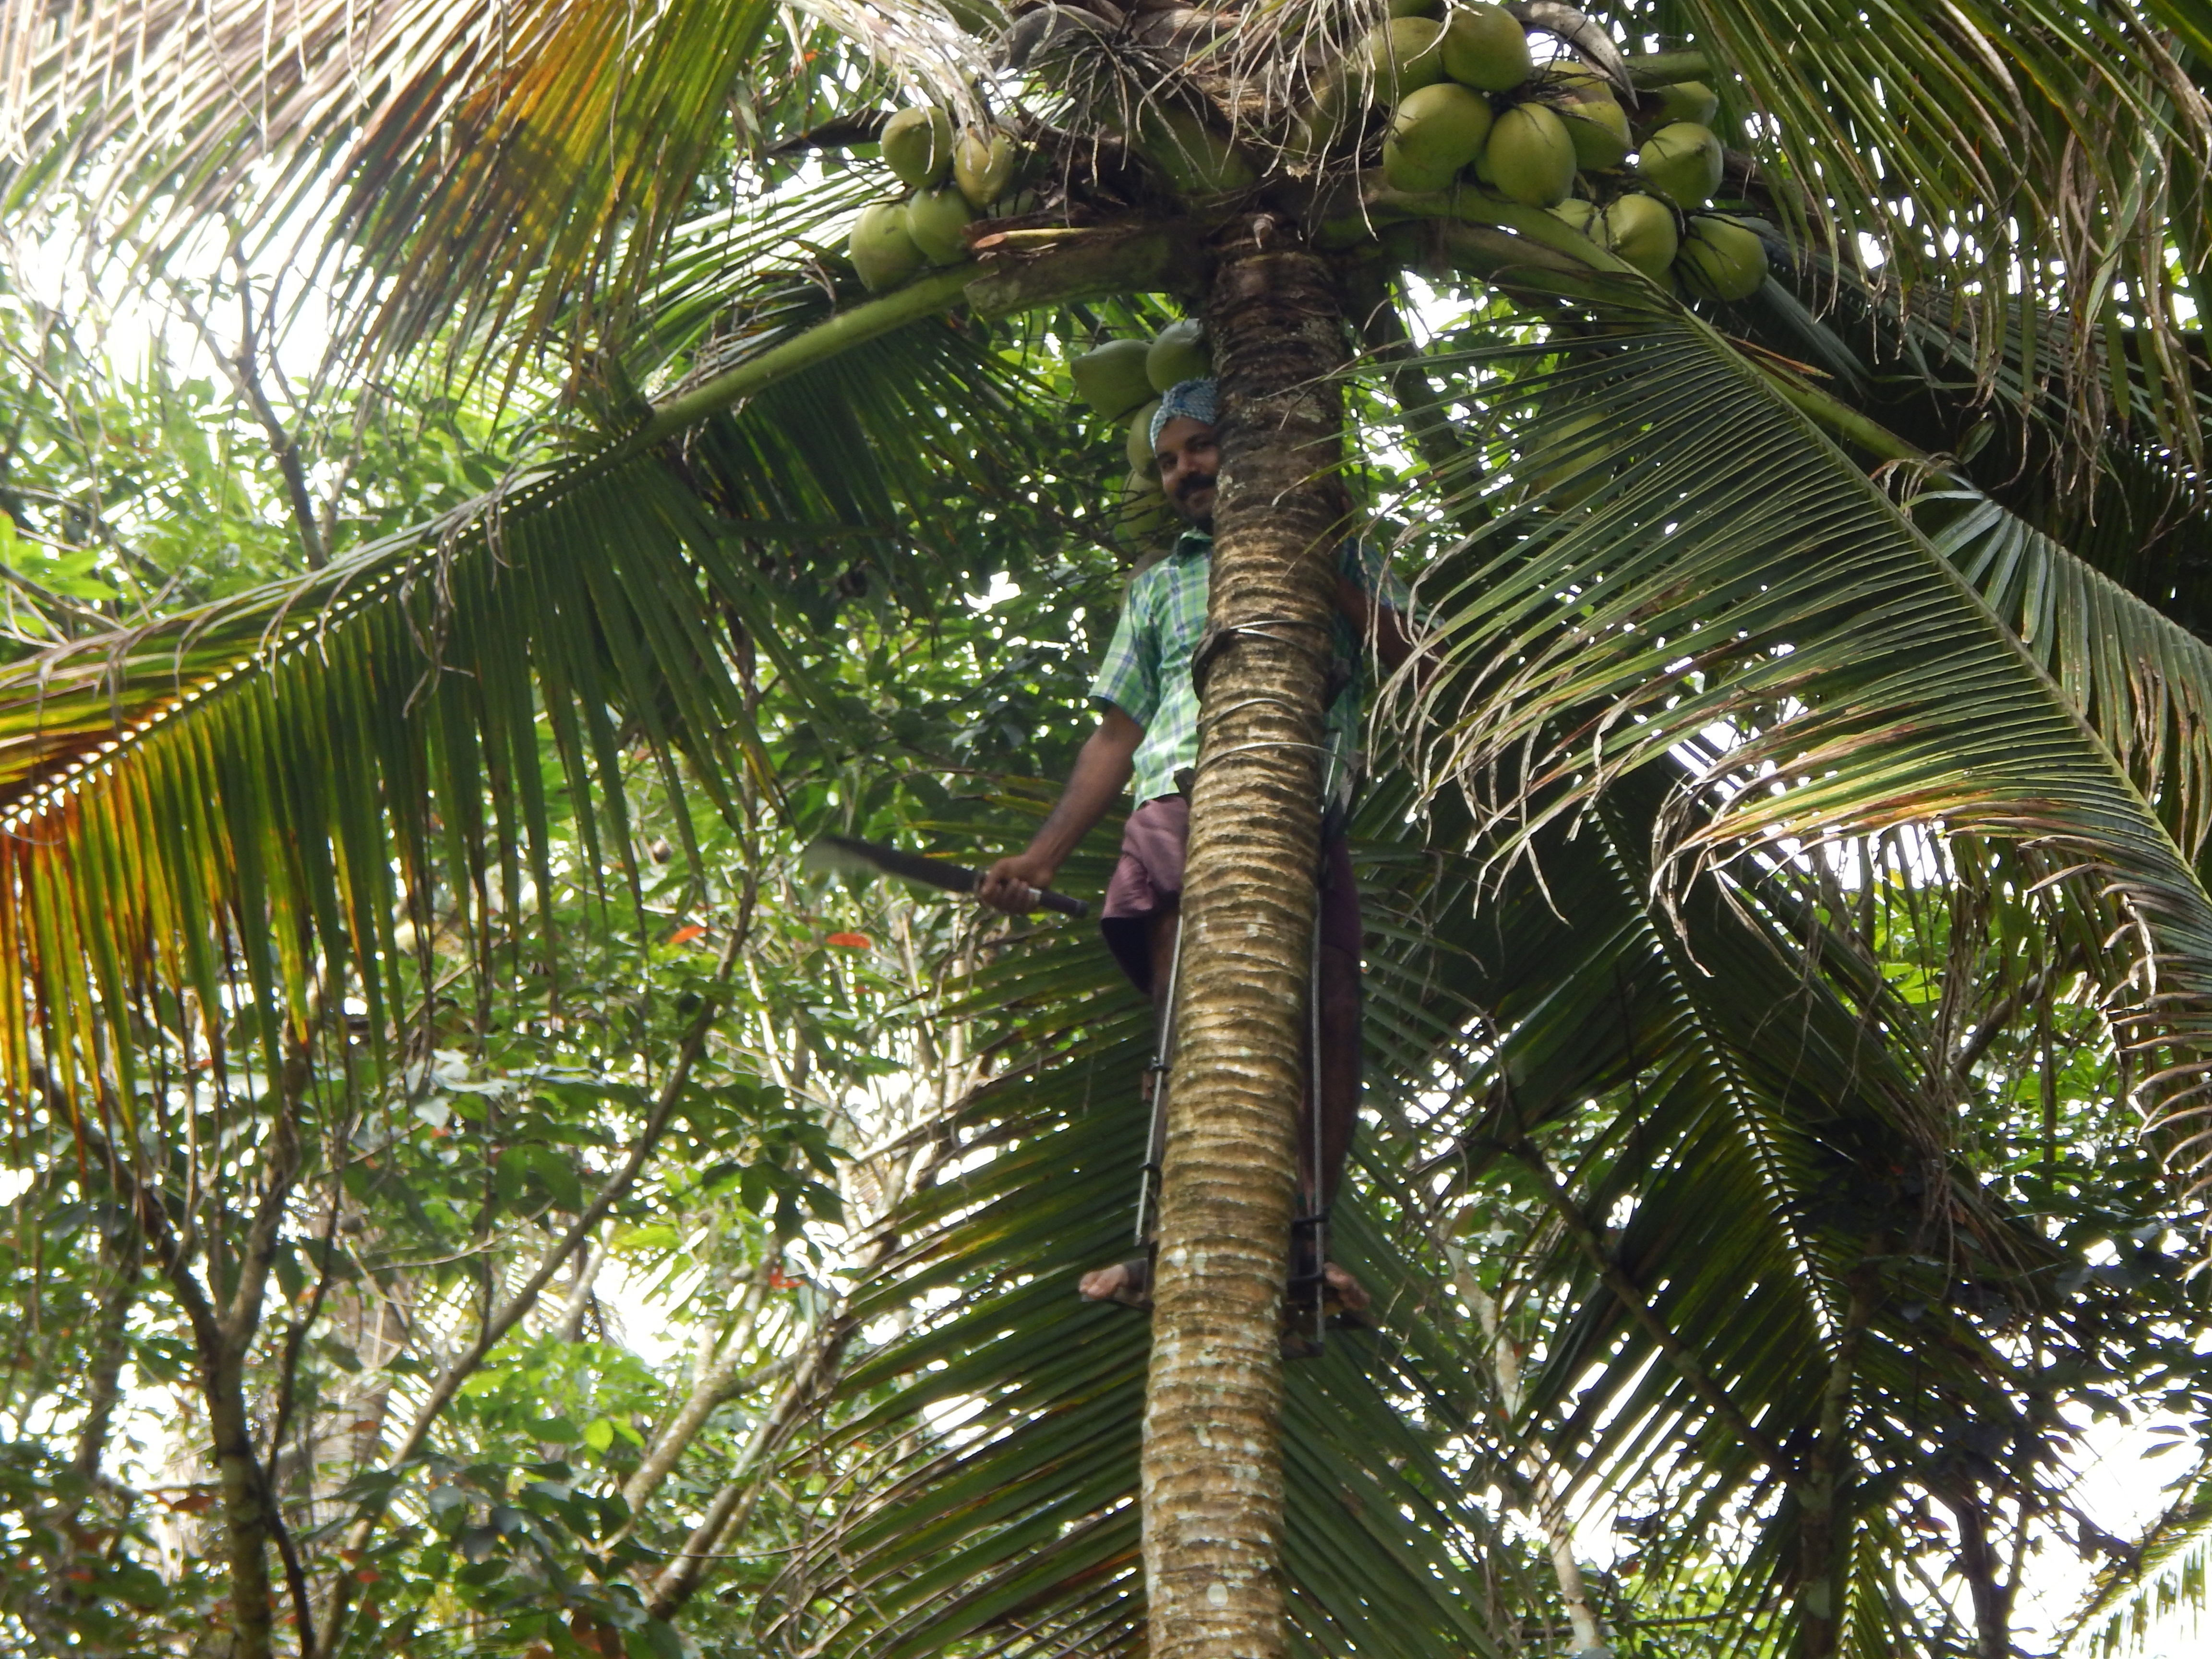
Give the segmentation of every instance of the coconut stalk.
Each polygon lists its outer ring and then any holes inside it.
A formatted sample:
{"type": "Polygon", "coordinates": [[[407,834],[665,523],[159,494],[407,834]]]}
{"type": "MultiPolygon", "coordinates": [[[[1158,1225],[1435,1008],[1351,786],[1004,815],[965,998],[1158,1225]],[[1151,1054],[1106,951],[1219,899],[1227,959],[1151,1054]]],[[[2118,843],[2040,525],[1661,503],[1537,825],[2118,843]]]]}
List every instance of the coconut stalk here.
{"type": "Polygon", "coordinates": [[[1296,1176],[1296,1124],[1306,1081],[1304,1040],[1318,852],[1323,698],[1334,602],[1335,550],[1346,516],[1338,479],[1342,407],[1334,376],[1346,357],[1342,310],[1329,270],[1283,222],[1261,215],[1236,228],[1217,269],[1206,316],[1224,404],[1209,606],[1210,636],[1221,641],[1201,684],[1200,744],[1193,799],[1142,1461],[1143,1531],[1152,1659],[1279,1659],[1287,1650],[1279,1567],[1282,1524],[1280,1324],[1296,1176]]]}

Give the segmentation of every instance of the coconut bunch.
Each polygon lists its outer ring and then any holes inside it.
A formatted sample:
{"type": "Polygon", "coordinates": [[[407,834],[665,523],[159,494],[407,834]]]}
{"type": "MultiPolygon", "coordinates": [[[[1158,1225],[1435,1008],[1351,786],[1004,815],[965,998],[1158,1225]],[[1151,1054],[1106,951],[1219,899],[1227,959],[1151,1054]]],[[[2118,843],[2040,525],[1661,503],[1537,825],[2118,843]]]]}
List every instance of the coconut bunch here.
{"type": "MultiPolygon", "coordinates": [[[[1112,21],[1082,4],[1043,4],[1018,17],[1003,42],[1006,64],[1072,110],[1081,128],[1140,157],[1169,194],[1196,203],[1249,189],[1267,175],[1311,179],[1332,165],[1353,169],[1376,161],[1392,191],[1420,196],[1463,191],[1552,213],[1651,279],[1723,301],[1748,298],[1766,278],[1766,249],[1751,225],[1708,207],[1723,174],[1715,94],[1695,82],[1639,90],[1606,31],[1559,0],[1389,0],[1392,15],[1347,42],[1338,28],[1375,14],[1334,0],[1295,0],[1303,25],[1283,33],[1267,58],[1267,26],[1289,15],[1264,7],[1139,7],[1112,21]]],[[[1028,158],[1013,136],[988,125],[959,129],[942,106],[899,110],[883,130],[883,160],[908,194],[866,209],[852,233],[851,258],[872,292],[897,287],[923,269],[968,258],[973,221],[1035,204],[1016,188],[1028,158]]],[[[1093,206],[1127,207],[1124,193],[1110,188],[1093,206]]],[[[1071,172],[1071,200],[1088,188],[1071,172]]]]}
{"type": "Polygon", "coordinates": [[[1595,29],[1545,18],[1546,8],[1516,8],[1548,23],[1576,53],[1539,67],[1522,21],[1499,4],[1444,4],[1443,0],[1394,0],[1400,15],[1377,27],[1343,70],[1344,96],[1387,105],[1389,114],[1381,160],[1386,181],[1401,192],[1431,193],[1475,186],[1526,207],[1545,209],[1656,282],[1677,276],[1693,294],[1737,301],[1755,292],[1767,276],[1765,245],[1747,224],[1705,209],[1722,180],[1723,148],[1710,125],[1718,104],[1711,88],[1692,82],[1638,93],[1612,43],[1595,29]]]}
{"type": "Polygon", "coordinates": [[[1023,149],[1011,135],[993,126],[972,125],[957,131],[951,116],[939,106],[902,108],[887,118],[879,143],[883,162],[907,194],[864,208],[851,231],[848,252],[863,285],[873,293],[896,288],[926,267],[954,264],[969,257],[970,226],[980,218],[1017,210],[1024,204],[1018,185],[1025,158],[1023,149]]]}
{"type": "Polygon", "coordinates": [[[1137,546],[1160,538],[1176,523],[1175,514],[1160,487],[1149,428],[1162,397],[1176,384],[1212,374],[1211,349],[1200,321],[1188,319],[1170,325],[1152,339],[1127,338],[1109,340],[1072,359],[1069,367],[1078,398],[1108,422],[1125,426],[1128,472],[1121,487],[1117,532],[1123,541],[1137,546]]]}

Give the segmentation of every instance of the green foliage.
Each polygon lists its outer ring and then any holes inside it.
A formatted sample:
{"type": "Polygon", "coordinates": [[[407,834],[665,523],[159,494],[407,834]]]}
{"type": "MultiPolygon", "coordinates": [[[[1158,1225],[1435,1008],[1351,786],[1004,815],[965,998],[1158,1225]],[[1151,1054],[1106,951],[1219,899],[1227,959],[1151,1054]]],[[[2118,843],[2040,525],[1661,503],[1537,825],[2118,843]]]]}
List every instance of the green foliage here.
{"type": "MultiPolygon", "coordinates": [[[[0,1492],[10,1640],[99,1655],[185,1651],[228,1635],[220,1553],[238,1520],[205,1449],[231,1386],[328,1655],[1124,1652],[1141,1638],[1133,1489],[1141,1323],[1073,1300],[1070,1277],[1126,1248],[1145,1016],[1085,936],[1048,925],[986,930],[937,902],[805,878],[794,855],[828,828],[983,859],[1018,836],[1085,730],[1081,693],[1118,595],[1107,529],[1122,434],[1072,410],[1067,357],[1179,310],[1087,276],[998,317],[957,270],[908,310],[870,312],[835,250],[873,178],[866,119],[899,79],[964,98],[969,41],[931,66],[876,13],[774,33],[765,9],[544,4],[514,9],[491,68],[483,8],[447,9],[342,61],[376,110],[305,94],[355,37],[302,26],[295,50],[179,84],[166,138],[59,73],[108,23],[73,23],[32,79],[11,201],[38,205],[110,167],[99,234],[210,316],[273,295],[194,268],[193,215],[233,207],[262,249],[298,204],[334,200],[340,355],[282,411],[313,486],[307,522],[247,392],[167,357],[118,370],[77,323],[0,298],[13,376],[0,544],[13,607],[0,742],[9,825],[0,1017],[19,1197],[0,1492]]],[[[2212,951],[2197,374],[2173,301],[2200,280],[2201,30],[2189,9],[1988,8],[1911,15],[1656,0],[1611,11],[1620,34],[1688,48],[1720,95],[1727,206],[1798,233],[1766,244],[1777,278],[1739,306],[1686,307],[1547,221],[1464,199],[1447,222],[1370,195],[1329,224],[1372,356],[1351,371],[1355,490],[1420,588],[1440,671],[1401,692],[1358,829],[1370,908],[1370,1124],[1338,1247],[1382,1301],[1382,1325],[1291,1377],[1285,1571],[1297,1640],[1311,1653],[1555,1651],[1569,1639],[1566,1512],[1611,1514],[1632,1546],[1587,1577],[1621,1654],[1783,1653],[1833,1622],[1842,1651],[1992,1651],[1989,1607],[2063,1550],[2106,1562],[2094,1609],[2201,1595],[2207,1322],[2164,1152],[2189,1168],[2212,951]],[[2175,1428],[2176,1502],[2136,1556],[2078,1504],[2069,1437],[2149,1411],[2175,1428]],[[1479,284],[1403,351],[1388,265],[1479,284]],[[1804,255],[1873,237],[1892,287],[1804,255]]],[[[1073,148],[1035,181],[1085,228],[1157,217],[1159,182],[1073,148]]],[[[1268,15],[1267,29],[1350,39],[1372,18],[1268,15]]],[[[1057,268],[1029,244],[978,284],[1057,268]]],[[[1094,842],[1068,880],[1095,895],[1108,866],[1094,842]]]]}

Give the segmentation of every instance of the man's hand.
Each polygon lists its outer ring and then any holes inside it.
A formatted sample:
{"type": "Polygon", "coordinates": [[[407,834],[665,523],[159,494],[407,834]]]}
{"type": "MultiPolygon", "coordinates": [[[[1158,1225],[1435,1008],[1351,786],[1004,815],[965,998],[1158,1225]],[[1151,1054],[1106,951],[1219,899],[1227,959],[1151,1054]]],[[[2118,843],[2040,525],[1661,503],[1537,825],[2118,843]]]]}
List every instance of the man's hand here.
{"type": "Polygon", "coordinates": [[[1024,914],[1036,908],[1036,890],[1050,886],[1057,866],[1033,848],[1000,860],[983,873],[975,892],[979,902],[1011,914],[1024,914]]]}
{"type": "MultiPolygon", "coordinates": [[[[1370,639],[1387,671],[1395,672],[1418,650],[1403,617],[1393,608],[1373,599],[1352,579],[1340,574],[1337,585],[1337,607],[1350,622],[1357,636],[1370,639]]],[[[1427,650],[1420,650],[1423,664],[1416,671],[1417,679],[1425,679],[1433,663],[1427,650]]]]}

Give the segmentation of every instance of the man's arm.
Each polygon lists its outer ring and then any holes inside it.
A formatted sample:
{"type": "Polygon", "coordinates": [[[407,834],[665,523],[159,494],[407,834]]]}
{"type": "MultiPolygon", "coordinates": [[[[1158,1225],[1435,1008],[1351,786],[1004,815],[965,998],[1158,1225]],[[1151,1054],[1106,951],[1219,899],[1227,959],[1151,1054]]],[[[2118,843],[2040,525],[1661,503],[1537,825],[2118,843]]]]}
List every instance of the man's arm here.
{"type": "Polygon", "coordinates": [[[1135,754],[1145,729],[1119,707],[1109,705],[1097,729],[1084,744],[1059,799],[1024,852],[1000,860],[985,872],[975,891],[979,902],[1011,913],[1023,913],[1035,908],[1035,890],[1049,886],[1061,863],[1121,794],[1132,775],[1135,754]]]}
{"type": "Polygon", "coordinates": [[[1339,574],[1337,587],[1337,604],[1361,638],[1372,638],[1378,655],[1389,671],[1396,672],[1417,649],[1398,611],[1376,599],[1348,575],[1339,574]]]}

